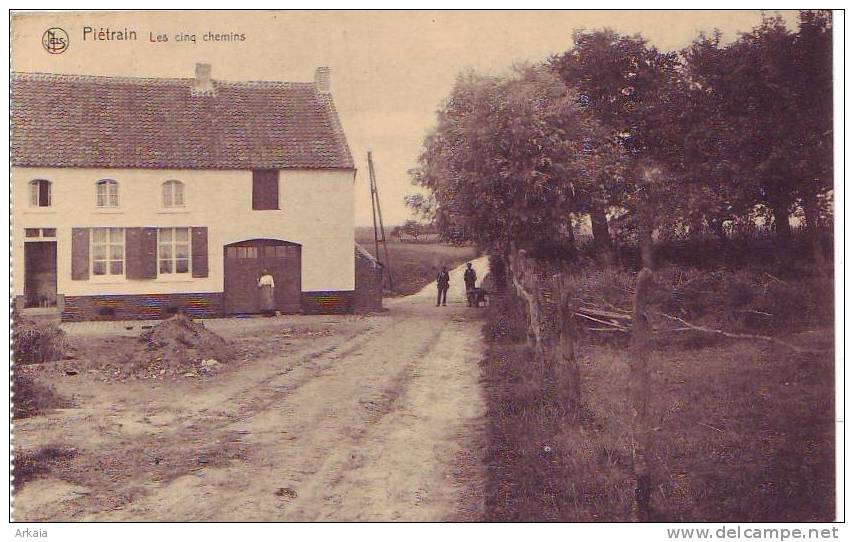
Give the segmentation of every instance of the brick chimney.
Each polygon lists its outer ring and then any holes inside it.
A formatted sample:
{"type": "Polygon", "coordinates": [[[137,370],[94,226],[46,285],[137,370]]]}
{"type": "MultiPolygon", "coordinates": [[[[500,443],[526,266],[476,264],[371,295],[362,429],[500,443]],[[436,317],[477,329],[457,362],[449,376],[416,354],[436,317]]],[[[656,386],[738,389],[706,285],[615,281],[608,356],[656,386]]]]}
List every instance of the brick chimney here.
{"type": "Polygon", "coordinates": [[[212,67],[211,69],[211,64],[205,63],[196,63],[195,70],[195,79],[193,83],[193,94],[213,94],[214,89],[211,77],[212,67]]]}
{"type": "Polygon", "coordinates": [[[329,67],[317,67],[315,73],[315,84],[318,92],[325,93],[331,93],[331,71],[329,67]]]}

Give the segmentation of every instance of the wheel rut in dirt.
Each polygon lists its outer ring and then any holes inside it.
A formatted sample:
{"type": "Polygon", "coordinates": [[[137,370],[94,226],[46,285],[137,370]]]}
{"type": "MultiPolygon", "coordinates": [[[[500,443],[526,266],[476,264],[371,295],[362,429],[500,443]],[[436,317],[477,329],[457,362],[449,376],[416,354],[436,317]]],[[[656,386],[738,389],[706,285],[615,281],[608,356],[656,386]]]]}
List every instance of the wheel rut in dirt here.
{"type": "MultiPolygon", "coordinates": [[[[178,477],[125,508],[128,519],[142,517],[203,520],[232,518],[246,520],[296,519],[307,516],[305,506],[292,513],[290,505],[309,500],[316,501],[328,481],[357,466],[358,449],[371,434],[371,427],[382,423],[383,418],[397,409],[396,405],[409,386],[420,363],[433,349],[449,323],[447,319],[430,319],[429,324],[415,314],[408,314],[381,330],[355,339],[302,364],[298,369],[271,376],[245,400],[238,416],[223,424],[201,426],[193,431],[194,440],[213,436],[224,446],[237,446],[241,456],[230,460],[228,465],[215,465],[178,477]],[[234,491],[224,492],[222,487],[230,487],[234,491]]],[[[335,507],[335,495],[323,495],[318,501],[335,507]]],[[[319,520],[320,514],[307,514],[319,520]]],[[[324,516],[335,517],[327,511],[324,516]]]]}
{"type": "Polygon", "coordinates": [[[479,459],[483,402],[479,385],[480,333],[476,311],[456,302],[445,308],[433,308],[433,292],[427,291],[391,302],[389,312],[372,317],[354,333],[325,337],[321,343],[289,360],[266,356],[210,382],[181,384],[185,397],[170,395],[168,386],[160,385],[162,398],[143,382],[132,385],[147,394],[143,398],[111,405],[97,396],[86,409],[61,414],[63,428],[74,422],[108,429],[93,443],[76,438],[77,454],[59,476],[29,482],[46,490],[23,509],[28,520],[166,521],[411,520],[478,519],[481,508],[479,459]],[[146,423],[110,429],[112,420],[128,423],[142,415],[146,423]]]}

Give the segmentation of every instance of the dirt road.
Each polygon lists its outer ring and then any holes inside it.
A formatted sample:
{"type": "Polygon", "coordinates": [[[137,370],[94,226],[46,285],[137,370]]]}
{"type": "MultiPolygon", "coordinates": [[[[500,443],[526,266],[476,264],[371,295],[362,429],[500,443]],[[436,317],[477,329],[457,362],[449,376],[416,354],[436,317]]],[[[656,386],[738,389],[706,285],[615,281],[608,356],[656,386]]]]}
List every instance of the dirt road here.
{"type": "MultiPolygon", "coordinates": [[[[57,462],[47,475],[25,483],[14,499],[14,520],[185,521],[476,520],[481,512],[481,424],[484,406],[478,381],[481,346],[477,309],[466,308],[462,294],[462,269],[452,272],[451,301],[447,308],[434,307],[435,286],[429,286],[421,293],[387,302],[390,312],[356,321],[325,319],[340,324],[337,333],[305,342],[289,354],[266,356],[232,372],[204,381],[152,384],[145,382],[106,385],[63,383],[58,390],[67,394],[76,386],[78,407],[16,422],[15,444],[28,451],[47,444],[73,448],[75,457],[57,462]]],[[[229,337],[229,320],[209,323],[210,328],[229,337]]],[[[485,275],[485,260],[476,261],[479,276],[485,275]]]]}

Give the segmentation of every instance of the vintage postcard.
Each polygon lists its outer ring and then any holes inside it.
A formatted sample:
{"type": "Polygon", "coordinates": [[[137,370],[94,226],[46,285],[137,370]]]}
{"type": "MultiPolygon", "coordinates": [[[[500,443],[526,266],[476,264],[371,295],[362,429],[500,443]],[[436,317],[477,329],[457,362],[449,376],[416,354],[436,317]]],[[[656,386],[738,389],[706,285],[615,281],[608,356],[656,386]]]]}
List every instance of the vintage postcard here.
{"type": "MultiPolygon", "coordinates": [[[[842,169],[833,162],[841,112],[834,109],[835,45],[845,14],[828,11],[201,11],[11,11],[10,117],[12,409],[11,519],[36,529],[18,537],[44,536],[38,524],[52,522],[392,522],[727,523],[735,534],[659,528],[659,539],[785,537],[752,530],[755,522],[833,522],[842,519],[840,352],[834,327],[842,259],[834,234],[842,169]]],[[[792,538],[835,539],[838,528],[810,523],[792,538]]]]}

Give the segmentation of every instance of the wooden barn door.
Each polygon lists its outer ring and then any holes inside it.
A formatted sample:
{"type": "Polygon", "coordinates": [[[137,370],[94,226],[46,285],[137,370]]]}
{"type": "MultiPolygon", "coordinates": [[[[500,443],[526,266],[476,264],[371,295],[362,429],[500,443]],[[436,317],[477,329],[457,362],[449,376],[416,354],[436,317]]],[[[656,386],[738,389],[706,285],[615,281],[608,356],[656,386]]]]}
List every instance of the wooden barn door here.
{"type": "Polygon", "coordinates": [[[276,285],[274,292],[276,309],[284,313],[295,313],[300,311],[301,291],[301,246],[293,244],[277,244],[275,245],[267,245],[263,247],[262,269],[267,269],[273,277],[276,285]]]}
{"type": "Polygon", "coordinates": [[[265,268],[273,276],[275,283],[274,293],[276,310],[286,313],[299,313],[301,293],[301,245],[278,240],[266,239],[255,239],[232,244],[225,247],[224,251],[225,265],[225,279],[224,283],[225,301],[225,311],[229,314],[251,314],[260,312],[260,302],[257,281],[265,268]]]}

